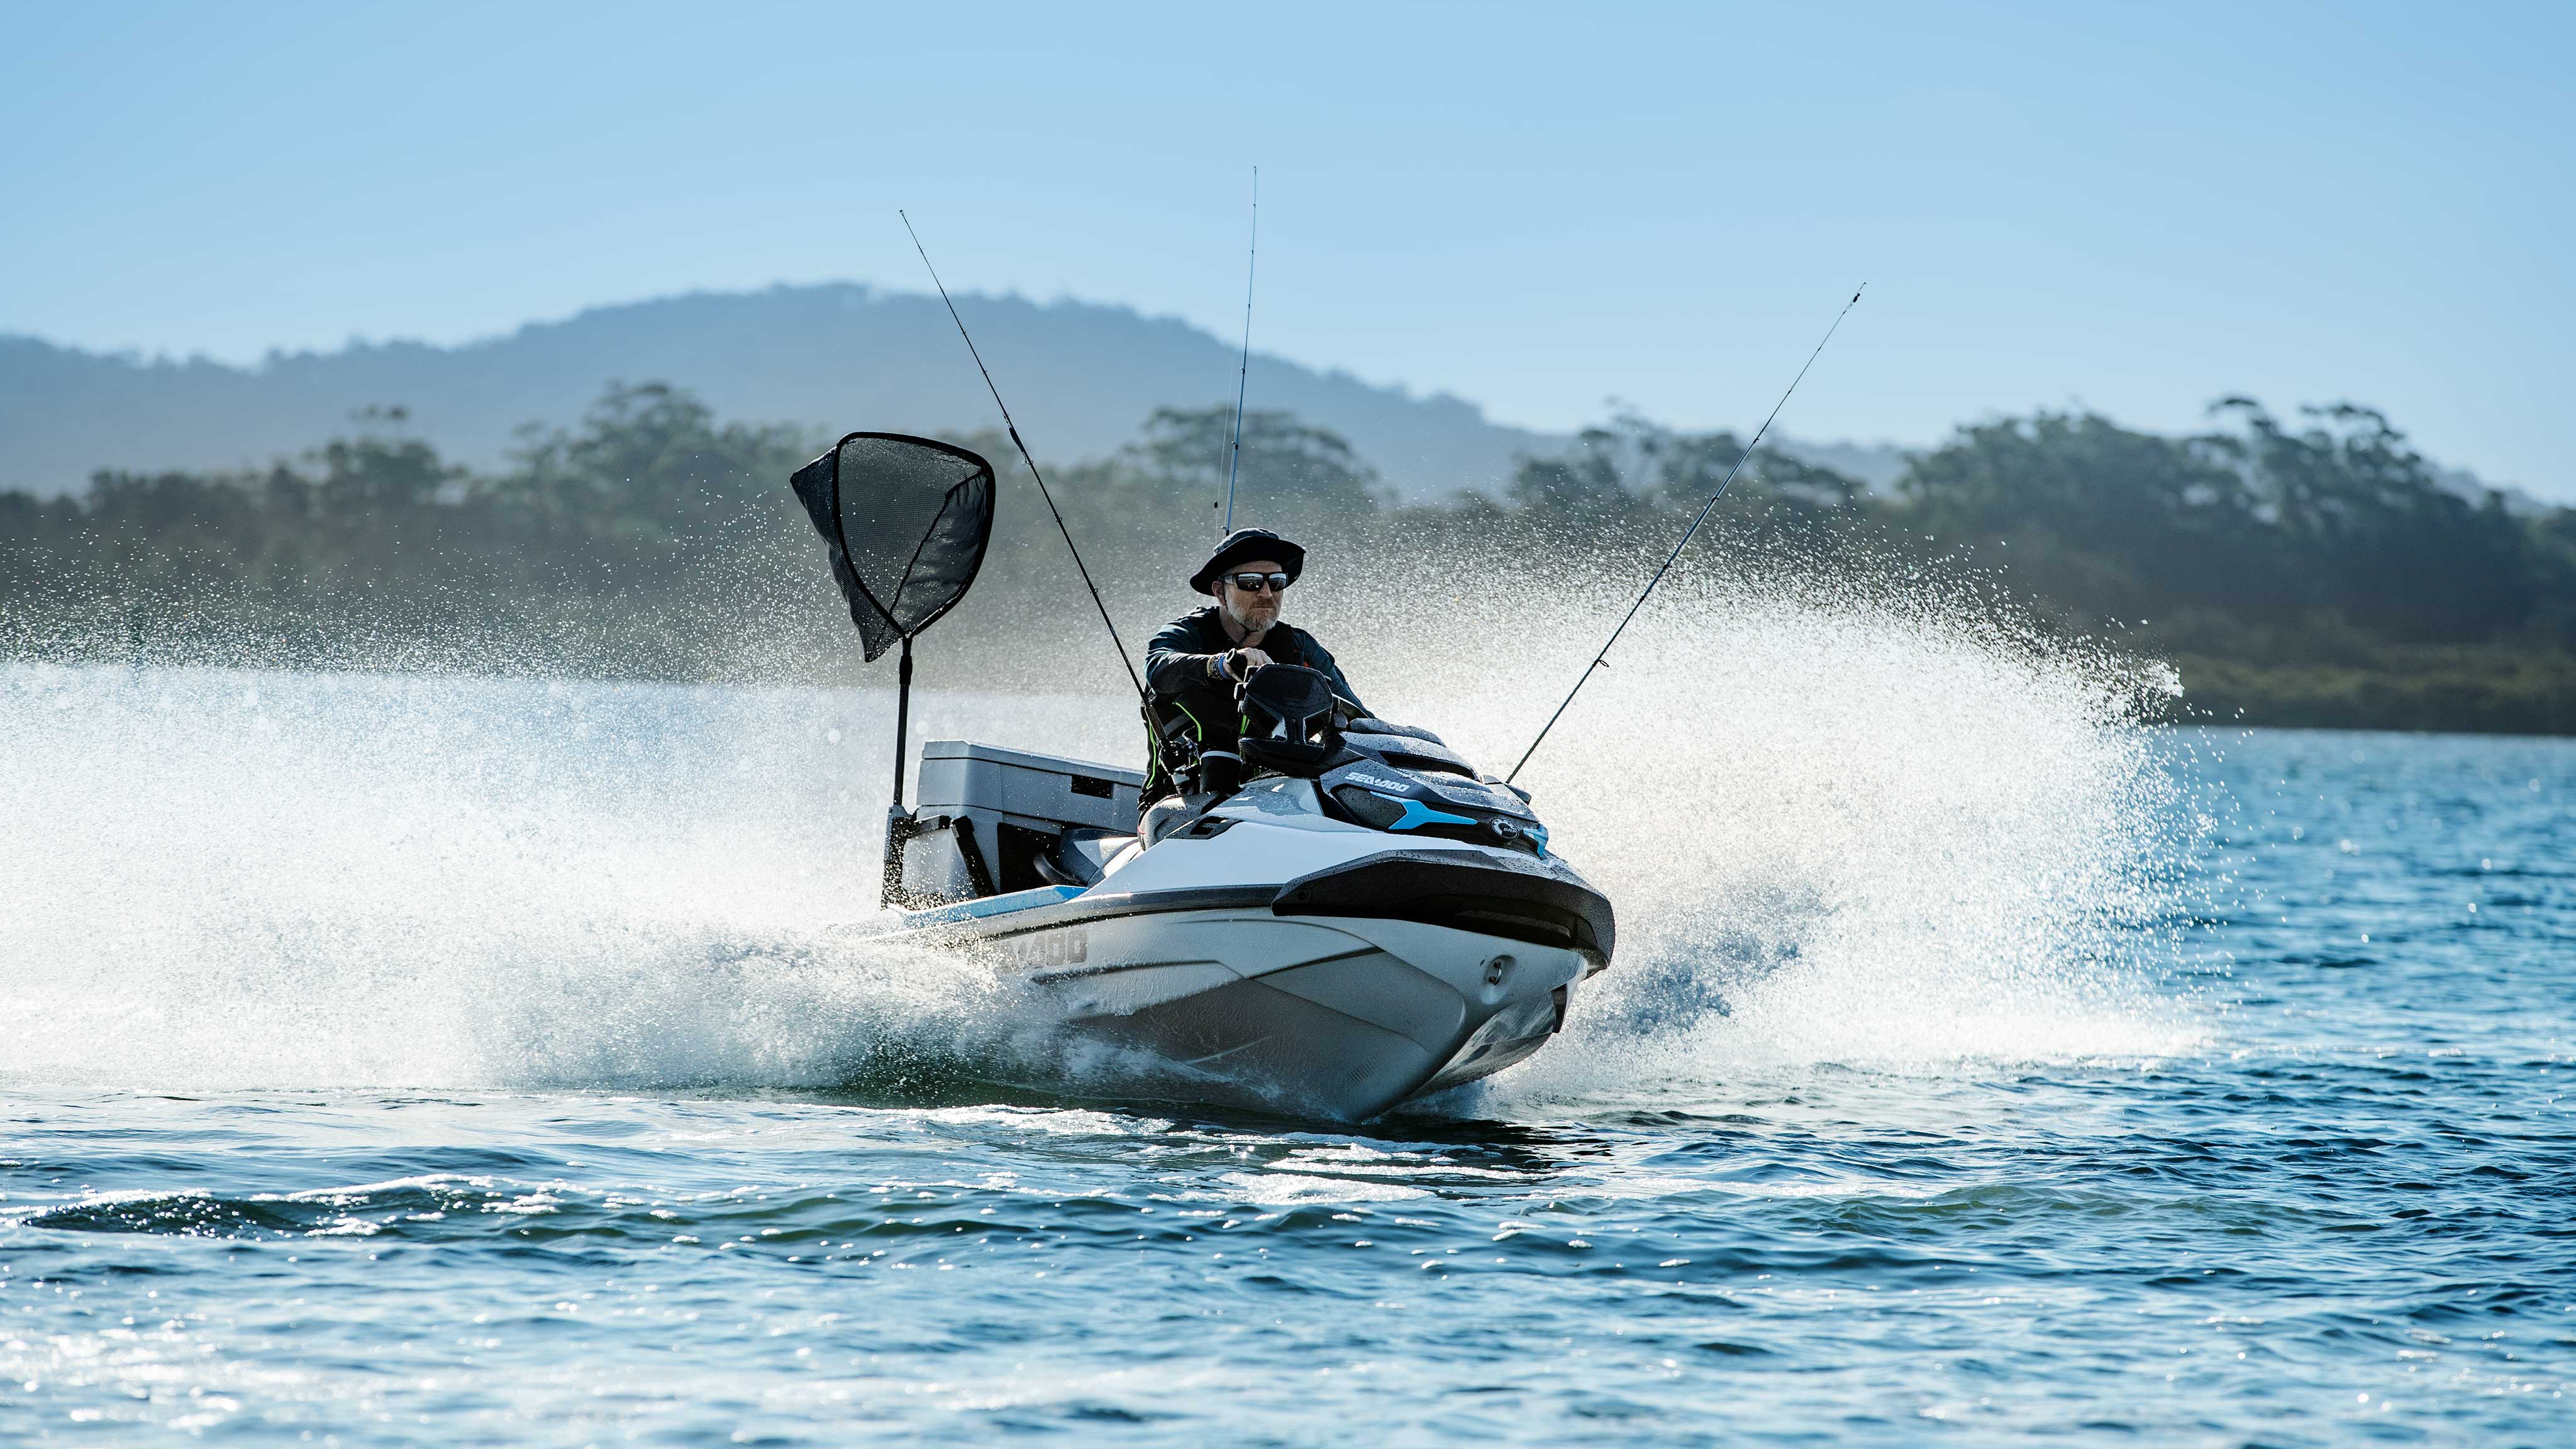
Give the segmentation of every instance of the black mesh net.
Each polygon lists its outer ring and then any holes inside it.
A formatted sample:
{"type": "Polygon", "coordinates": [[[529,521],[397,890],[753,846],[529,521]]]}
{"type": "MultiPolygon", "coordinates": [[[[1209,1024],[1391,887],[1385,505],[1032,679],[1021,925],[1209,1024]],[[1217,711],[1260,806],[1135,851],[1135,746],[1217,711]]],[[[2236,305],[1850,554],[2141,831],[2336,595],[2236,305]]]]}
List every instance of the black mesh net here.
{"type": "Polygon", "coordinates": [[[791,483],[830,550],[830,562],[870,661],[938,619],[966,593],[981,565],[994,515],[994,474],[989,462],[970,452],[931,440],[892,434],[854,433],[794,474],[791,483]]]}

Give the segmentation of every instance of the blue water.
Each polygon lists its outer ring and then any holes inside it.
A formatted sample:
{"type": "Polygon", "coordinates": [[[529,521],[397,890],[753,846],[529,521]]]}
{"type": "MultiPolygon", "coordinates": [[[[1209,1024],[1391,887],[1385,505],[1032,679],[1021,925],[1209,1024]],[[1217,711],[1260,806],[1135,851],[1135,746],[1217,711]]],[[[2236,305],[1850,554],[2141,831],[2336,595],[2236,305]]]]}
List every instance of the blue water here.
{"type": "MultiPolygon", "coordinates": [[[[989,1086],[1032,1051],[999,1006],[915,963],[837,961],[815,945],[817,883],[866,876],[873,805],[873,696],[24,672],[7,677],[0,740],[26,761],[0,805],[0,1441],[784,1444],[1045,1437],[1159,1443],[2576,1444],[2576,827],[2576,747],[2562,742],[2308,733],[2158,734],[2066,714],[1834,740],[1783,728],[1774,763],[1730,780],[1751,816],[1719,818],[1718,897],[1652,873],[1669,848],[1577,814],[1558,841],[1621,893],[1623,958],[1557,1045],[1496,1084],[1358,1130],[989,1086]],[[1876,748],[1907,767],[1844,795],[1876,748]],[[1948,771],[1932,800],[1889,784],[1948,771]]],[[[932,707],[968,724],[1019,708],[963,699],[932,707]]]]}

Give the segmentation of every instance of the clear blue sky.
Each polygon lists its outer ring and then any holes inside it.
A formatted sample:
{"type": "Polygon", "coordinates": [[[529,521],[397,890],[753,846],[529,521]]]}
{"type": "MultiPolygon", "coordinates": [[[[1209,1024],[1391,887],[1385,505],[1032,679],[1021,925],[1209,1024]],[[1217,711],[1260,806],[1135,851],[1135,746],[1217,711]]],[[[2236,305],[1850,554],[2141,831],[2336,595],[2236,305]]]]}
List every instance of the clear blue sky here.
{"type": "Polygon", "coordinates": [[[0,15],[0,328],[90,347],[242,358],[363,338],[469,339],[612,300],[830,278],[923,287],[893,208],[909,207],[953,287],[1128,303],[1232,335],[1240,322],[1247,168],[1262,166],[1262,271],[1255,345],[1299,361],[1473,399],[1501,420],[1559,429],[1599,416],[1611,396],[1685,427],[1756,421],[1855,282],[1872,290],[1782,424],[1800,436],[1929,442],[1963,419],[2079,403],[2146,427],[2189,428],[2218,394],[2381,404],[2436,457],[2556,498],[2576,498],[2576,84],[2576,4],[1515,6],[696,5],[91,5],[13,5],[0,15]]]}

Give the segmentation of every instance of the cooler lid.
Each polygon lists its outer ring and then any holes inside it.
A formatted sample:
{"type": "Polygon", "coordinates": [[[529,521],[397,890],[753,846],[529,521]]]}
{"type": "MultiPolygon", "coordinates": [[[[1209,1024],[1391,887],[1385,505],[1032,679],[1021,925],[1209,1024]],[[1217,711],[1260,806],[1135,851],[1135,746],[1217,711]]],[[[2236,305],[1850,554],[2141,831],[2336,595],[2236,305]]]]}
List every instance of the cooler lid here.
{"type": "Polygon", "coordinates": [[[1061,775],[1079,775],[1108,780],[1142,790],[1143,772],[1118,766],[1028,752],[971,741],[933,739],[924,742],[921,759],[978,761],[1061,775]]]}

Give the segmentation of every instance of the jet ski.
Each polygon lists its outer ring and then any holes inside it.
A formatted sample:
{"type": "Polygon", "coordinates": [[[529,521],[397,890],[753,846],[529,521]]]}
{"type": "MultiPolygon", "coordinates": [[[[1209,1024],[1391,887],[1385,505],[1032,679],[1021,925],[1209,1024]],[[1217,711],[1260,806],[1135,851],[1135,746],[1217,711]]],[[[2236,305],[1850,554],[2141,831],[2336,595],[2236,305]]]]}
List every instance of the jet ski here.
{"type": "Polygon", "coordinates": [[[1526,793],[1477,770],[1430,732],[1363,716],[1316,671],[1275,663],[1253,671],[1237,690],[1245,734],[1238,752],[1179,759],[1159,743],[1184,792],[1140,812],[1141,774],[1098,764],[950,739],[925,743],[916,809],[902,798],[914,640],[963,598],[979,569],[994,517],[994,473],[984,458],[945,442],[891,433],[852,433],[792,476],[871,662],[899,644],[893,803],[886,817],[881,915],[858,928],[955,955],[962,969],[995,972],[1025,988],[1065,1032],[1108,1048],[1083,1054],[1078,1080],[1044,1084],[1093,1095],[1223,1104],[1351,1121],[1487,1076],[1528,1057],[1563,1027],[1576,990],[1611,961],[1615,932],[1611,902],[1554,853],[1526,793]]]}
{"type": "Polygon", "coordinates": [[[1084,1094],[1181,1099],[1353,1121],[1489,1075],[1532,1055],[1563,1027],[1575,990],[1609,963],[1616,938],[1611,902],[1548,848],[1548,834],[1522,793],[1484,775],[1428,731],[1350,715],[1317,671],[1273,663],[1255,671],[1239,691],[1246,718],[1268,730],[1242,742],[1247,779],[1229,792],[1184,794],[1131,821],[1141,776],[1112,767],[958,741],[930,741],[923,750],[919,808],[897,826],[894,895],[906,903],[894,933],[962,956],[1024,985],[1065,1030],[1119,1050],[1089,1055],[1084,1094]]]}

